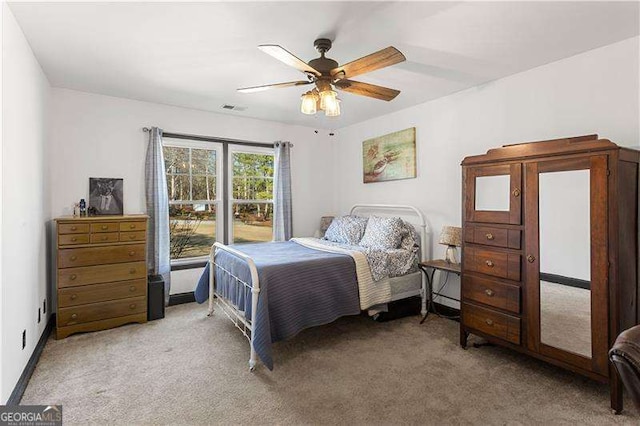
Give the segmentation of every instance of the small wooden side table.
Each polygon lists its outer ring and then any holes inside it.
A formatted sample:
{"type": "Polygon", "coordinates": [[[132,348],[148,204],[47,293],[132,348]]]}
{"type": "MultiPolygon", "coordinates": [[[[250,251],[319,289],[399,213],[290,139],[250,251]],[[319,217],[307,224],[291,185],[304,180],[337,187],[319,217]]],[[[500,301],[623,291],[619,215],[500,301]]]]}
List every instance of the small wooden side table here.
{"type": "Polygon", "coordinates": [[[450,263],[442,259],[437,259],[426,261],[419,263],[419,268],[426,274],[429,296],[427,310],[420,323],[421,325],[426,320],[431,310],[437,315],[440,316],[436,311],[433,300],[435,296],[441,297],[460,302],[460,300],[433,291],[433,280],[436,270],[442,271],[455,274],[459,276],[461,275],[461,265],[459,264],[450,263]]]}

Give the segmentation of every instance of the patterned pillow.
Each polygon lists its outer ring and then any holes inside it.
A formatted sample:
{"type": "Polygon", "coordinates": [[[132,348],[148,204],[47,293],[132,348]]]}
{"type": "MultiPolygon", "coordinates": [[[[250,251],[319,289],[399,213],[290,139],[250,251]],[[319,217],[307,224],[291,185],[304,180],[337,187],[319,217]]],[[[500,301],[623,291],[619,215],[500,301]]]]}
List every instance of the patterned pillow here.
{"type": "Polygon", "coordinates": [[[386,249],[394,249],[399,247],[403,236],[406,234],[403,221],[398,217],[383,217],[371,216],[368,221],[364,235],[359,244],[364,247],[386,249]]]}
{"type": "Polygon", "coordinates": [[[324,239],[339,243],[351,245],[358,245],[365,231],[367,224],[367,217],[351,216],[335,217],[324,234],[324,239]]]}
{"type": "Polygon", "coordinates": [[[403,226],[405,233],[402,238],[400,245],[400,249],[407,250],[413,252],[417,252],[420,246],[420,237],[416,231],[413,225],[403,220],[403,226]]]}

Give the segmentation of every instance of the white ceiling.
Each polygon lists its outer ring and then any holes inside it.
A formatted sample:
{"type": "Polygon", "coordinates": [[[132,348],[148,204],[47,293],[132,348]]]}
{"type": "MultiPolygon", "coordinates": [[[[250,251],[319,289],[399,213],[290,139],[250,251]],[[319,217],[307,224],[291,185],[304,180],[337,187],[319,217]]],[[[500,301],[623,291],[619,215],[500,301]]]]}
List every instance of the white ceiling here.
{"type": "Polygon", "coordinates": [[[164,3],[10,3],[11,8],[53,86],[185,107],[327,129],[335,129],[421,103],[467,88],[637,35],[639,31],[639,4],[634,2],[340,2],[164,3]],[[397,47],[406,55],[408,61],[355,79],[402,90],[394,101],[386,102],[341,92],[343,115],[337,118],[302,115],[299,110],[300,96],[307,88],[295,87],[241,95],[235,88],[303,79],[304,75],[261,52],[255,46],[267,43],[279,44],[306,61],[318,56],[312,42],[320,36],[334,39],[334,46],[328,55],[342,64],[390,45],[397,47]],[[223,103],[247,107],[245,112],[221,110],[223,103]]]}

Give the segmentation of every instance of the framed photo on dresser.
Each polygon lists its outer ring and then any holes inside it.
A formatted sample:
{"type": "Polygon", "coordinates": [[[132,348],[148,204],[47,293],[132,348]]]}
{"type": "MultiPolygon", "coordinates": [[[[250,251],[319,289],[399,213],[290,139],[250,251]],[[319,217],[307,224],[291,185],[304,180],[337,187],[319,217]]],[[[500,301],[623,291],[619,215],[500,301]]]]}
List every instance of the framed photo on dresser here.
{"type": "Polygon", "coordinates": [[[90,188],[89,205],[94,210],[96,215],[123,215],[123,178],[90,178],[90,188]]]}

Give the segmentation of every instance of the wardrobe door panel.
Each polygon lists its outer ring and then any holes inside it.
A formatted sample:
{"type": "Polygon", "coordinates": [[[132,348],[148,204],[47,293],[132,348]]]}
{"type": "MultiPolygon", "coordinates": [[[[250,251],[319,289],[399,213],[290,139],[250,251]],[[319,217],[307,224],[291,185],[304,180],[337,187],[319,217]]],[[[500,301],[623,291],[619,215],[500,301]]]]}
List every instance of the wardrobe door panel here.
{"type": "Polygon", "coordinates": [[[470,222],[477,222],[507,224],[520,224],[521,220],[522,196],[521,198],[522,164],[512,164],[470,167],[465,172],[465,204],[466,220],[470,222]]]}

